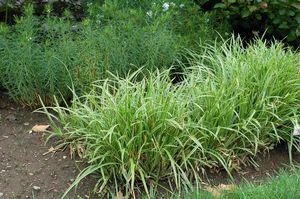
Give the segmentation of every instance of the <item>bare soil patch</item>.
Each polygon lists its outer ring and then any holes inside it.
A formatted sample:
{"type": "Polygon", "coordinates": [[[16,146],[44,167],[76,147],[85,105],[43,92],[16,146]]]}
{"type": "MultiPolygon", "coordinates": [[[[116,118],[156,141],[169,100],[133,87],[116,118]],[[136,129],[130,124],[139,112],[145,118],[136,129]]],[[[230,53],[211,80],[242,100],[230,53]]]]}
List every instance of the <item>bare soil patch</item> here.
{"type": "MultiPolygon", "coordinates": [[[[68,151],[51,153],[44,154],[55,144],[53,140],[45,144],[45,136],[41,133],[29,133],[30,129],[37,124],[47,124],[48,122],[45,116],[17,106],[9,101],[3,93],[0,93],[0,175],[0,191],[3,195],[1,199],[11,198],[16,199],[32,198],[39,199],[45,199],[60,198],[78,174],[82,163],[71,160],[70,156],[68,151]]],[[[76,198],[79,196],[86,198],[94,183],[92,179],[84,181],[78,188],[77,191],[70,194],[68,198],[76,198]]]]}
{"type": "Polygon", "coordinates": [[[253,158],[256,166],[252,164],[248,163],[247,165],[242,166],[239,171],[234,171],[232,174],[234,180],[230,179],[227,174],[224,170],[219,172],[212,171],[208,170],[206,172],[206,176],[204,179],[205,182],[216,185],[224,183],[225,184],[232,183],[236,183],[238,184],[243,182],[248,181],[255,183],[262,182],[268,177],[277,176],[278,172],[282,169],[288,169],[292,166],[300,167],[300,154],[295,152],[293,154],[293,159],[291,164],[288,153],[288,148],[286,143],[281,143],[283,144],[278,145],[275,149],[268,152],[262,153],[257,156],[258,157],[253,158]]]}

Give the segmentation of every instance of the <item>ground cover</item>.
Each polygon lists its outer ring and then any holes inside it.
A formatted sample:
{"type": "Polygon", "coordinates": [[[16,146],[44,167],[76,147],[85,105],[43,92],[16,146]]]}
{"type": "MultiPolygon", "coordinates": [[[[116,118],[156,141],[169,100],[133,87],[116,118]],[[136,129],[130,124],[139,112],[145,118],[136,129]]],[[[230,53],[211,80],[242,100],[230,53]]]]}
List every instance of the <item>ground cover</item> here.
{"type": "Polygon", "coordinates": [[[300,177],[299,168],[295,168],[297,169],[288,170],[286,171],[282,170],[276,174],[278,175],[267,178],[264,182],[258,183],[253,183],[249,182],[238,186],[233,185],[233,184],[225,186],[224,184],[223,189],[225,190],[219,190],[223,188],[215,189],[208,189],[208,191],[204,191],[196,193],[192,196],[186,198],[196,199],[201,198],[223,198],[244,199],[248,199],[253,198],[262,199],[267,198],[272,199],[283,198],[281,199],[288,198],[295,199],[300,197],[300,193],[298,187],[300,183],[300,177]]]}

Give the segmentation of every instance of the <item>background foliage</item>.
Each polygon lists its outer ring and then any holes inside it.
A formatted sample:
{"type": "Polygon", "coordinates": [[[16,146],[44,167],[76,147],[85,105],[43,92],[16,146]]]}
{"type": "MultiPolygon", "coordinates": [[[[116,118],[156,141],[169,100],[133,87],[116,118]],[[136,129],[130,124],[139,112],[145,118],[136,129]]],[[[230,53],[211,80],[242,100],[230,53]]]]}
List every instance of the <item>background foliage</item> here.
{"type": "MultiPolygon", "coordinates": [[[[271,39],[274,37],[281,40],[283,39],[297,48],[300,43],[300,12],[300,5],[298,0],[256,0],[250,1],[228,0],[190,0],[178,1],[180,0],[168,1],[156,0],[151,2],[143,0],[134,1],[122,0],[97,1],[91,0],[72,0],[68,1],[62,0],[51,0],[47,1],[35,0],[22,0],[18,1],[10,0],[2,0],[2,6],[0,6],[0,19],[13,23],[14,19],[12,15],[20,13],[21,6],[29,2],[33,3],[36,6],[35,13],[41,15],[44,7],[49,1],[53,6],[55,15],[62,16],[65,9],[70,10],[74,19],[81,21],[86,16],[86,12],[88,5],[97,3],[104,4],[104,3],[113,4],[132,9],[141,8],[145,10],[150,9],[152,3],[162,4],[166,3],[170,4],[174,3],[178,5],[184,4],[189,5],[195,3],[199,4],[206,11],[215,10],[222,17],[228,18],[235,31],[236,32],[241,34],[248,39],[252,38],[257,35],[261,36],[266,32],[265,36],[271,39]]],[[[195,12],[195,9],[190,9],[189,13],[195,12]]],[[[190,22],[194,20],[186,20],[190,22]]]]}
{"type": "MultiPolygon", "coordinates": [[[[177,4],[169,5],[168,9],[164,9],[162,3],[153,3],[144,8],[142,2],[137,6],[112,0],[102,4],[88,3],[87,8],[87,16],[80,22],[74,20],[70,11],[65,10],[62,16],[58,17],[52,13],[54,8],[51,4],[46,5],[43,14],[39,17],[34,14],[34,5],[25,6],[24,14],[16,18],[14,25],[10,26],[4,24],[0,24],[0,58],[0,84],[7,90],[13,99],[29,106],[39,105],[39,95],[46,104],[53,104],[53,94],[67,99],[72,95],[68,87],[74,86],[78,92],[84,92],[93,81],[106,78],[108,71],[123,76],[129,72],[141,67],[149,71],[161,68],[167,68],[179,62],[183,56],[182,52],[183,48],[196,49],[199,43],[206,42],[214,42],[218,34],[213,24],[216,19],[213,14],[203,13],[196,4],[185,4],[181,7],[177,4]]],[[[218,27],[221,31],[225,32],[225,28],[218,27]]]]}
{"type": "Polygon", "coordinates": [[[300,43],[300,2],[297,0],[256,0],[250,1],[228,0],[217,1],[213,0],[197,0],[197,2],[208,9],[214,9],[221,13],[225,16],[231,18],[231,22],[233,26],[236,26],[236,31],[239,32],[239,31],[245,34],[251,34],[251,31],[260,31],[260,36],[266,31],[267,35],[276,37],[280,39],[286,38],[287,41],[293,43],[297,47],[300,43]],[[249,33],[245,33],[245,31],[249,31],[249,33]]]}

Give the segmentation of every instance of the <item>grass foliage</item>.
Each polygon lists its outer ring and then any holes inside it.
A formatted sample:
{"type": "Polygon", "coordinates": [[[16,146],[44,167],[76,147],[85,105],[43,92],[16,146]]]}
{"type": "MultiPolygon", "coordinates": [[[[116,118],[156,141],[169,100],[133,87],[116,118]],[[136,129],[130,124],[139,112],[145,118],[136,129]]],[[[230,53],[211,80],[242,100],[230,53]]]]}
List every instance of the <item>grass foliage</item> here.
{"type": "Polygon", "coordinates": [[[80,97],[74,97],[72,105],[66,108],[58,106],[51,108],[58,116],[53,115],[45,109],[49,116],[58,120],[63,127],[63,130],[53,124],[55,130],[52,136],[60,136],[63,140],[62,146],[67,145],[88,161],[89,166],[81,172],[73,186],[86,176],[92,173],[98,173],[99,179],[96,190],[102,193],[108,191],[123,192],[127,197],[131,197],[141,192],[146,192],[147,196],[155,195],[156,188],[163,187],[172,192],[176,190],[189,190],[199,183],[202,168],[223,168],[229,173],[234,169],[238,169],[240,164],[248,162],[249,158],[266,149],[272,149],[278,142],[288,142],[291,150],[293,144],[297,149],[297,138],[291,135],[294,125],[298,123],[300,112],[300,92],[299,53],[295,53],[275,42],[268,47],[261,39],[244,49],[239,39],[232,39],[220,47],[208,46],[203,54],[191,53],[189,62],[192,67],[184,73],[185,79],[181,82],[174,85],[169,77],[169,71],[153,73],[139,81],[135,80],[142,72],[137,72],[123,79],[117,76],[95,83],[90,93],[80,97]]]}
{"type": "MultiPolygon", "coordinates": [[[[229,192],[224,192],[220,194],[220,199],[252,199],[250,198],[263,199],[267,198],[270,199],[279,199],[277,198],[283,199],[287,198],[296,199],[300,197],[299,184],[300,186],[300,175],[299,168],[288,171],[282,170],[275,176],[268,179],[260,183],[244,183],[238,186],[237,189],[229,192]]],[[[200,191],[190,196],[186,196],[186,198],[193,199],[198,199],[202,198],[213,199],[214,197],[209,193],[205,191],[200,191]]]]}

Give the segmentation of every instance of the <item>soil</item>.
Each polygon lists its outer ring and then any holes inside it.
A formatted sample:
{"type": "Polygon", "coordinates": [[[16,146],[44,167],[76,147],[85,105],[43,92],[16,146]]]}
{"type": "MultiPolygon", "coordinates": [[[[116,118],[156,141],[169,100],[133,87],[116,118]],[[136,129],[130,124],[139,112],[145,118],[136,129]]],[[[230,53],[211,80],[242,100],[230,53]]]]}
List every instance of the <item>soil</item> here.
{"type": "MultiPolygon", "coordinates": [[[[43,199],[59,199],[70,185],[83,167],[84,163],[71,159],[69,151],[59,151],[47,153],[50,148],[55,146],[55,140],[51,140],[45,144],[46,137],[41,133],[29,133],[33,126],[37,124],[48,124],[47,118],[43,115],[39,114],[10,102],[6,95],[0,92],[0,199],[22,199],[26,198],[43,199]]],[[[236,184],[244,180],[249,180],[253,182],[258,182],[269,176],[274,176],[278,170],[290,164],[286,145],[282,144],[274,150],[269,153],[258,156],[255,160],[259,166],[258,167],[246,166],[239,172],[234,172],[233,174],[236,184]]],[[[80,184],[77,189],[69,194],[67,198],[98,198],[90,193],[96,181],[95,176],[91,176],[80,184]]],[[[207,179],[203,180],[213,184],[228,183],[232,183],[224,171],[218,173],[207,170],[207,179]]],[[[300,165],[300,154],[294,154],[293,158],[296,165],[300,165]]]]}
{"type": "Polygon", "coordinates": [[[217,173],[208,171],[204,180],[206,182],[213,185],[233,183],[239,184],[246,181],[249,181],[253,183],[259,183],[265,180],[269,177],[277,176],[280,170],[289,169],[292,167],[300,167],[300,154],[296,152],[292,153],[292,165],[288,153],[288,148],[286,143],[281,143],[274,149],[270,151],[266,151],[256,156],[253,160],[251,164],[244,165],[237,171],[232,172],[233,179],[229,178],[225,171],[221,171],[217,173]]]}
{"type": "MultiPolygon", "coordinates": [[[[26,109],[21,108],[10,102],[4,94],[0,92],[0,195],[3,194],[2,199],[23,199],[27,198],[44,199],[59,199],[79,173],[79,169],[83,164],[71,159],[68,151],[61,151],[53,153],[47,153],[49,148],[56,145],[52,139],[45,145],[46,137],[41,133],[29,133],[32,127],[37,124],[48,124],[47,119],[44,115],[38,114],[26,109]]],[[[89,191],[94,184],[93,179],[88,179],[79,186],[76,192],[74,191],[67,197],[71,198],[86,198],[90,195],[89,191]]]]}

